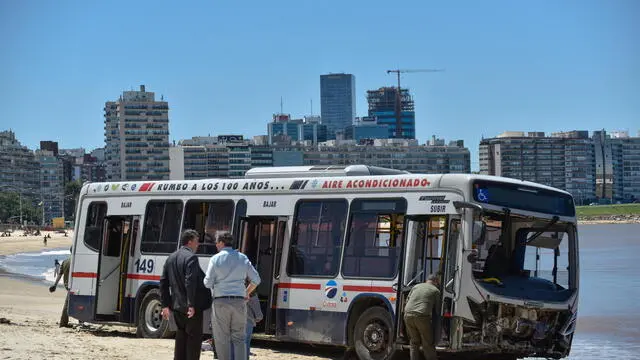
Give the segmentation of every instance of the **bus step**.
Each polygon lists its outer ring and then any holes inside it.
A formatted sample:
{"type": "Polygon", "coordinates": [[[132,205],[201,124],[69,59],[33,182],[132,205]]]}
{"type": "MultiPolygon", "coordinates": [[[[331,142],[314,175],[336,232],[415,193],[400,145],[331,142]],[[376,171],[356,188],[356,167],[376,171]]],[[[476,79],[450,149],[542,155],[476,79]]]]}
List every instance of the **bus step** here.
{"type": "MultiPolygon", "coordinates": [[[[396,343],[396,348],[403,350],[408,350],[410,349],[410,345],[408,344],[404,344],[396,343]]],[[[447,350],[447,347],[441,346],[436,346],[436,350],[439,351],[443,351],[447,350]]]]}
{"type": "Polygon", "coordinates": [[[267,341],[277,341],[275,335],[270,335],[262,333],[253,333],[252,335],[252,339],[267,341]]]}

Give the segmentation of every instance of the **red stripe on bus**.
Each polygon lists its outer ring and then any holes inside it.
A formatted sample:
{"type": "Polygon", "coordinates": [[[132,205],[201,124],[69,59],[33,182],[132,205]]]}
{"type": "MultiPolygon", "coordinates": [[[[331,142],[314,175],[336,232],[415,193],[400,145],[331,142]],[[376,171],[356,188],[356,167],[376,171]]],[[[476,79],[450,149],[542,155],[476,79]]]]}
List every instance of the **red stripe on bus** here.
{"type": "Polygon", "coordinates": [[[139,190],[140,192],[149,191],[154,187],[152,186],[156,183],[143,183],[139,190]]]}
{"type": "Polygon", "coordinates": [[[295,283],[279,283],[277,288],[286,289],[303,289],[314,290],[318,290],[322,289],[320,284],[315,284],[295,283]]]}
{"type": "Polygon", "coordinates": [[[97,273],[87,272],[73,272],[72,275],[72,277],[81,278],[95,278],[97,277],[97,273]]]}
{"type": "Polygon", "coordinates": [[[343,288],[344,292],[345,291],[364,292],[383,293],[396,293],[396,292],[392,287],[376,286],[369,286],[349,285],[344,285],[343,288]]]}
{"type": "Polygon", "coordinates": [[[129,279],[144,280],[160,280],[160,276],[159,275],[155,275],[137,274],[127,274],[127,278],[129,279]]]}

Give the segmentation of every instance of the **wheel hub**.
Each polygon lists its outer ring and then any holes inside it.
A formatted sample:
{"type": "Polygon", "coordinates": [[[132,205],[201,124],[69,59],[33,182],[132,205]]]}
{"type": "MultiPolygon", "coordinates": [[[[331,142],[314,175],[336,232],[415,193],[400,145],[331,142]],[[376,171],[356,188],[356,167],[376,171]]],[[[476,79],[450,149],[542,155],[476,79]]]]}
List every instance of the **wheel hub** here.
{"type": "Polygon", "coordinates": [[[364,344],[367,349],[371,352],[378,352],[384,350],[386,347],[387,330],[386,327],[376,322],[367,325],[364,332],[364,344]]]}
{"type": "Polygon", "coordinates": [[[158,331],[161,325],[162,321],[162,317],[161,313],[162,309],[160,301],[154,299],[148,303],[145,312],[145,325],[149,331],[153,332],[158,331]]]}

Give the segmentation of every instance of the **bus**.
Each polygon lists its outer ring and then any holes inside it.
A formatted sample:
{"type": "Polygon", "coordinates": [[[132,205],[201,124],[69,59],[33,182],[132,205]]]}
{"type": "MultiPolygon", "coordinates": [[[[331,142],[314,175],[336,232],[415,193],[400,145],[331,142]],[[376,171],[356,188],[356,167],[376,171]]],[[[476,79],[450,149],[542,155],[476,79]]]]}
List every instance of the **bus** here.
{"type": "Polygon", "coordinates": [[[180,232],[191,228],[201,233],[201,245],[197,252],[203,270],[216,250],[214,240],[221,232],[231,232],[237,241],[237,248],[248,256],[263,280],[257,291],[265,317],[256,330],[259,336],[281,341],[333,345],[353,349],[361,359],[388,359],[408,350],[409,344],[401,315],[409,290],[433,273],[441,277],[441,304],[433,318],[438,352],[470,358],[474,355],[508,359],[529,356],[560,358],[568,356],[576,324],[578,297],[578,239],[574,201],[569,193],[539,184],[506,178],[469,174],[418,174],[361,165],[254,168],[238,179],[173,180],[90,183],[83,186],[77,205],[71,272],[69,316],[87,323],[124,323],[136,327],[139,337],[156,338],[171,336],[169,323],[161,318],[159,279],[167,256],[178,248],[180,232]]]}

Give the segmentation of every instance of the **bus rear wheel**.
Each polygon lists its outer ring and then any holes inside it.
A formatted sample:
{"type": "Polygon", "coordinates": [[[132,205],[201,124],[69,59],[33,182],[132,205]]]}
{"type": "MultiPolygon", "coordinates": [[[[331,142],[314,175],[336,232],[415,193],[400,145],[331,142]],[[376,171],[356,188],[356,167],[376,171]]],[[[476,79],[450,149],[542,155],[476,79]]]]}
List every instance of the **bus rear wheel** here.
{"type": "Polygon", "coordinates": [[[160,293],[159,289],[151,289],[144,297],[138,310],[137,329],[137,336],[144,338],[168,338],[174,335],[169,329],[169,321],[162,318],[161,313],[162,309],[160,293]]]}
{"type": "Polygon", "coordinates": [[[364,311],[360,316],[355,324],[353,337],[355,350],[357,355],[360,360],[380,360],[389,359],[390,355],[392,351],[393,331],[391,315],[386,309],[378,306],[374,306],[364,311]]]}

